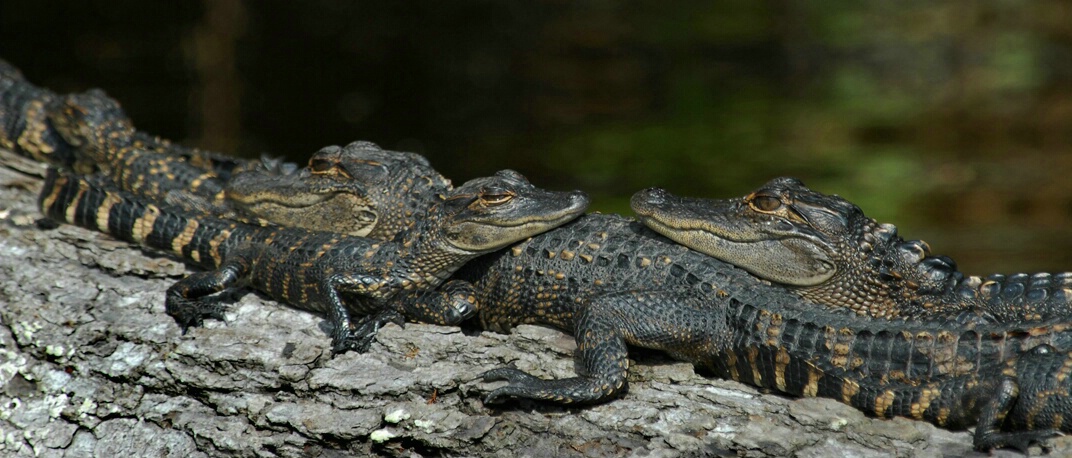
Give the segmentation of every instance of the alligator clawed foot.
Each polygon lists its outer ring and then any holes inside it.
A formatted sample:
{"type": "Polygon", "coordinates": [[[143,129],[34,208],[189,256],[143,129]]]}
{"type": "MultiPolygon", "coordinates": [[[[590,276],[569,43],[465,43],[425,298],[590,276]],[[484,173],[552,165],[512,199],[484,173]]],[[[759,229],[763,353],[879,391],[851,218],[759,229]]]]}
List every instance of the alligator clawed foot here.
{"type": "Polygon", "coordinates": [[[503,367],[484,372],[481,377],[485,382],[505,380],[513,384],[514,383],[529,382],[539,380],[538,378],[516,368],[512,367],[503,367]]]}
{"type": "Polygon", "coordinates": [[[1042,442],[1053,437],[1063,435],[1062,431],[1051,429],[1040,430],[1009,432],[990,433],[976,438],[974,448],[979,451],[985,451],[997,448],[1006,447],[1014,448],[1026,454],[1031,446],[1042,442]]]}
{"type": "Polygon", "coordinates": [[[498,381],[507,381],[508,385],[496,389],[492,391],[484,397],[484,403],[489,404],[502,403],[506,398],[522,396],[529,391],[525,387],[541,381],[542,380],[516,368],[512,367],[504,367],[486,371],[480,376],[485,382],[498,381]]]}
{"type": "Polygon", "coordinates": [[[174,319],[180,327],[183,335],[187,334],[190,328],[202,326],[206,318],[225,321],[224,313],[225,308],[219,304],[205,303],[200,301],[182,300],[169,300],[166,304],[166,313],[174,319]]]}
{"type": "Polygon", "coordinates": [[[365,317],[351,329],[345,330],[339,335],[333,335],[332,356],[349,351],[354,351],[358,353],[364,353],[368,351],[379,330],[388,323],[393,323],[404,328],[404,318],[397,310],[388,308],[371,315],[365,317]]]}

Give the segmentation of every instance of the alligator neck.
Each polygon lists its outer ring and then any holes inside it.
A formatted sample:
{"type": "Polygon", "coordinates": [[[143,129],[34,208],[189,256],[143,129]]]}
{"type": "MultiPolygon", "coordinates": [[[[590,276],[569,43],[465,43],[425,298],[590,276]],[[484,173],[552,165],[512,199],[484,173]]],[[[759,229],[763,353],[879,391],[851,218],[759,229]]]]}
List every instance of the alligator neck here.
{"type": "Polygon", "coordinates": [[[842,252],[846,257],[839,262],[839,271],[833,278],[819,285],[796,287],[801,296],[823,304],[852,309],[862,315],[888,318],[913,316],[941,311],[950,307],[963,307],[963,301],[950,300],[965,277],[957,270],[955,262],[948,257],[931,254],[927,243],[919,240],[907,241],[898,236],[896,227],[889,224],[880,224],[868,217],[860,226],[855,247],[846,247],[842,252]]]}
{"type": "Polygon", "coordinates": [[[447,241],[443,224],[444,216],[440,214],[439,207],[435,206],[430,210],[429,214],[411,229],[401,232],[394,240],[398,245],[400,267],[398,272],[418,284],[425,283],[437,283],[446,279],[467,262],[480,254],[471,252],[455,247],[447,241]]]}
{"type": "Polygon", "coordinates": [[[889,224],[879,224],[869,219],[862,227],[857,247],[843,247],[844,258],[839,261],[839,272],[831,279],[819,285],[795,288],[801,297],[830,306],[848,308],[860,314],[875,317],[916,317],[949,312],[964,312],[991,320],[1005,321],[1043,320],[1056,317],[1066,317],[1072,310],[1072,272],[976,276],[966,276],[959,272],[955,262],[946,256],[933,255],[925,241],[904,240],[897,235],[896,227],[889,224]]]}

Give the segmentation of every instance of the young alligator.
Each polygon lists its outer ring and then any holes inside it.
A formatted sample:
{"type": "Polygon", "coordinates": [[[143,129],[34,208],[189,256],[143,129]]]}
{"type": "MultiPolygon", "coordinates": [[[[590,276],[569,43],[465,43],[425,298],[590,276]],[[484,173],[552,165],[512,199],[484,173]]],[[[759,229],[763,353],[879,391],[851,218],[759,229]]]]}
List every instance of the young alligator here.
{"type": "Polygon", "coordinates": [[[60,95],[33,85],[24,79],[16,68],[0,59],[0,147],[37,160],[86,174],[99,171],[118,177],[129,177],[117,181],[121,187],[133,191],[142,186],[154,186],[149,181],[137,178],[151,170],[158,175],[171,174],[171,181],[179,183],[174,189],[197,189],[197,177],[229,179],[232,173],[247,166],[247,162],[216,153],[176,145],[166,140],[135,130],[119,104],[97,89],[78,94],[60,95]]]}
{"type": "Polygon", "coordinates": [[[840,197],[815,192],[791,177],[774,179],[743,198],[721,200],[679,197],[657,188],[640,191],[632,197],[632,208],[647,226],[677,242],[743,268],[761,278],[786,286],[804,298],[823,305],[848,308],[862,315],[874,317],[923,317],[977,310],[997,322],[1030,322],[1055,318],[1072,318],[1072,273],[963,276],[950,257],[932,255],[926,242],[902,240],[892,224],[880,224],[865,215],[860,208],[840,197]]]}
{"type": "Polygon", "coordinates": [[[430,309],[427,304],[411,303],[400,311],[390,303],[398,293],[437,287],[467,260],[567,222],[582,213],[589,203],[583,192],[550,192],[535,187],[514,171],[502,171],[492,177],[474,179],[453,190],[413,228],[391,242],[292,228],[254,226],[208,217],[191,216],[178,209],[146,203],[121,191],[111,191],[82,178],[51,168],[40,198],[41,209],[49,218],[108,233],[123,240],[164,251],[213,271],[197,272],[173,285],[167,292],[166,309],[184,329],[200,324],[204,317],[221,319],[221,309],[206,298],[242,281],[273,298],[306,309],[326,313],[335,327],[332,335],[334,352],[365,349],[377,327],[401,314],[411,319],[442,322],[464,320],[467,310],[430,309]],[[350,313],[371,316],[356,331],[350,313]]]}
{"type": "Polygon", "coordinates": [[[67,97],[68,102],[53,119],[55,127],[71,143],[86,145],[83,154],[93,163],[101,166],[121,188],[156,201],[161,201],[190,210],[261,225],[274,224],[388,240],[413,223],[417,213],[425,210],[451,188],[450,181],[431,168],[426,159],[414,153],[387,151],[370,142],[354,142],[342,148],[335,146],[324,147],[311,157],[308,167],[291,173],[277,171],[274,165],[258,167],[243,166],[228,182],[218,178],[212,170],[204,170],[168,154],[141,150],[131,143],[136,132],[114,101],[108,98],[79,94],[67,97]]]}
{"type": "Polygon", "coordinates": [[[308,167],[295,172],[293,165],[269,160],[259,163],[183,147],[137,131],[118,103],[99,90],[61,96],[28,83],[15,68],[0,60],[0,146],[53,165],[84,173],[101,173],[121,189],[156,202],[166,202],[190,211],[262,225],[273,224],[317,230],[324,230],[388,240],[410,224],[440,196],[451,189],[450,181],[431,168],[425,157],[412,153],[386,151],[369,142],[354,142],[344,147],[328,146],[311,156],[308,167]]]}
{"type": "MultiPolygon", "coordinates": [[[[980,418],[981,409],[1000,411],[1018,396],[1005,385],[995,386],[987,379],[1014,358],[1044,344],[1066,351],[1072,348],[1072,333],[1064,323],[1040,323],[1036,326],[989,325],[952,316],[947,320],[914,321],[866,319],[842,309],[830,309],[806,303],[786,288],[763,281],[735,267],[667,240],[635,221],[613,215],[588,214],[562,227],[469,262],[452,277],[471,283],[477,296],[479,321],[488,329],[504,332],[521,323],[550,325],[576,336],[580,366],[577,377],[545,381],[509,366],[484,373],[485,380],[505,380],[509,383],[490,392],[484,401],[491,403],[514,397],[565,403],[602,402],[610,399],[626,389],[629,345],[666,351],[673,357],[711,369],[716,375],[794,395],[832,397],[879,416],[909,416],[952,428],[968,427],[980,418]],[[946,404],[928,402],[939,395],[946,404]],[[925,391],[933,383],[938,391],[925,391]]],[[[1014,409],[976,442],[979,447],[995,447],[1015,442],[1015,438],[1037,438],[1050,433],[1035,430],[1064,427],[1043,421],[1027,426],[1019,424],[1026,414],[1014,409]]],[[[1043,381],[1032,372],[1013,372],[1008,382],[1021,388],[1018,409],[1039,393],[1024,391],[1043,381]]]]}
{"type": "Polygon", "coordinates": [[[280,225],[332,231],[384,240],[389,240],[401,231],[413,225],[432,206],[452,189],[450,181],[432,168],[426,158],[415,153],[387,151],[370,142],[354,142],[344,147],[331,146],[323,148],[311,157],[308,166],[294,173],[273,175],[255,171],[237,174],[226,184],[224,204],[234,213],[254,216],[280,225]]]}

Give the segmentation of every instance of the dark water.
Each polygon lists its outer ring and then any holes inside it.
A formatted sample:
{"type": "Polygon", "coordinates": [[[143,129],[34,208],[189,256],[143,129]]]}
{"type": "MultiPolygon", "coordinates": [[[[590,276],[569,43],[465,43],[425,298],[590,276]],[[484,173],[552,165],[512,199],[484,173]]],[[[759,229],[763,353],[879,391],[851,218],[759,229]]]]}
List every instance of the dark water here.
{"type": "Polygon", "coordinates": [[[389,148],[421,152],[456,182],[509,166],[544,186],[589,190],[602,210],[624,212],[629,194],[646,186],[662,186],[683,194],[719,197],[744,194],[771,177],[794,174],[818,190],[845,195],[881,221],[897,223],[906,237],[927,239],[936,251],[954,256],[968,272],[1072,269],[1072,98],[1072,6],[1067,2],[790,2],[348,2],[338,1],[176,2],[106,1],[52,2],[0,1],[0,56],[23,69],[32,82],[63,92],[101,86],[121,101],[141,129],[193,145],[249,156],[267,152],[300,161],[321,146],[366,138],[389,148]]]}

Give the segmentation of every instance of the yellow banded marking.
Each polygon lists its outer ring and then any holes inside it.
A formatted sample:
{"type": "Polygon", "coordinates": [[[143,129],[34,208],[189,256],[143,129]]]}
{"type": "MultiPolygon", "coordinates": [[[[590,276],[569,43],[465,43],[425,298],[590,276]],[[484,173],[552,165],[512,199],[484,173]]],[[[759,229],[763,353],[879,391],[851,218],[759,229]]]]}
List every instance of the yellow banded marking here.
{"type": "Polygon", "coordinates": [[[131,233],[133,239],[140,243],[144,242],[148,235],[151,233],[156,220],[160,215],[160,210],[154,205],[147,205],[144,214],[133,222],[131,233]]]}
{"type": "Polygon", "coordinates": [[[43,139],[45,128],[48,124],[45,120],[47,115],[43,101],[34,101],[29,103],[24,111],[27,128],[22,131],[19,135],[16,142],[21,148],[27,150],[37,160],[47,162],[54,151],[43,139]]]}
{"type": "Polygon", "coordinates": [[[751,347],[746,350],[746,357],[749,363],[749,365],[752,371],[753,383],[758,386],[762,386],[762,376],[759,369],[758,360],[758,348],[751,347]]]}
{"type": "Polygon", "coordinates": [[[63,187],[69,180],[66,178],[58,178],[55,183],[55,185],[48,194],[42,201],[40,206],[42,210],[47,213],[56,202],[63,187]]]}
{"type": "Polygon", "coordinates": [[[111,209],[117,204],[121,203],[122,199],[112,193],[108,193],[105,197],[97,211],[96,220],[97,227],[106,232],[109,226],[110,214],[111,209]]]}
{"type": "Polygon", "coordinates": [[[726,351],[726,364],[729,370],[731,379],[738,381],[740,381],[740,375],[738,371],[737,364],[737,354],[732,351],[726,351]]]}
{"type": "Polygon", "coordinates": [[[846,404],[852,404],[851,401],[854,396],[859,392],[859,386],[856,382],[842,379],[842,402],[846,404]]]}
{"type": "Polygon", "coordinates": [[[225,242],[231,236],[231,228],[222,230],[209,240],[210,254],[214,262],[217,266],[221,263],[222,259],[219,248],[221,244],[225,242]]]}
{"type": "Polygon", "coordinates": [[[1068,377],[1072,371],[1072,358],[1068,358],[1066,357],[1064,362],[1058,372],[1056,376],[1057,381],[1063,386],[1065,381],[1068,377]]]}
{"type": "Polygon", "coordinates": [[[192,240],[199,226],[198,220],[194,218],[188,219],[184,228],[177,236],[172,239],[171,248],[173,253],[181,255],[183,250],[192,240]]]}
{"type": "Polygon", "coordinates": [[[785,371],[790,361],[790,356],[787,350],[783,347],[780,347],[775,357],[775,383],[777,388],[781,391],[786,391],[785,371]]]}
{"type": "Polygon", "coordinates": [[[78,207],[82,205],[82,199],[83,199],[87,189],[85,183],[79,182],[78,192],[71,201],[71,202],[65,209],[65,221],[70,222],[74,222],[78,207]]]}
{"type": "Polygon", "coordinates": [[[808,366],[807,382],[803,390],[802,395],[806,397],[813,397],[817,396],[819,380],[823,377],[823,372],[810,363],[808,366]]]}
{"type": "MultiPolygon", "coordinates": [[[[282,277],[280,282],[281,286],[280,290],[282,298],[288,300],[292,300],[289,287],[292,281],[292,272],[286,269],[282,269],[282,277]]],[[[300,294],[302,303],[307,302],[306,291],[307,288],[301,288],[300,294]]]]}
{"type": "Polygon", "coordinates": [[[933,400],[939,397],[940,391],[932,386],[927,386],[920,390],[919,400],[911,405],[911,417],[918,420],[923,419],[924,413],[929,407],[933,400]]]}
{"type": "Polygon", "coordinates": [[[875,399],[874,414],[879,417],[886,418],[887,416],[885,413],[887,409],[891,406],[896,396],[892,390],[887,390],[875,399]]]}

